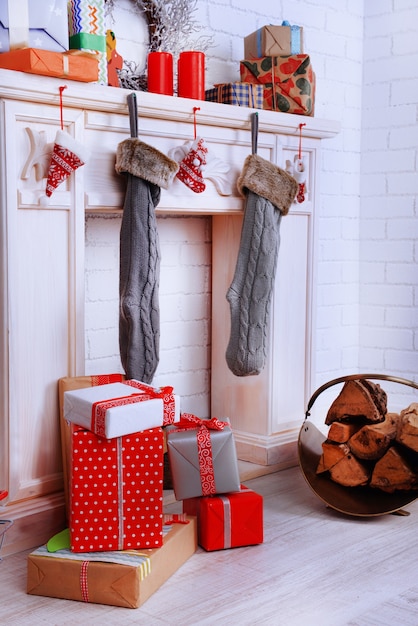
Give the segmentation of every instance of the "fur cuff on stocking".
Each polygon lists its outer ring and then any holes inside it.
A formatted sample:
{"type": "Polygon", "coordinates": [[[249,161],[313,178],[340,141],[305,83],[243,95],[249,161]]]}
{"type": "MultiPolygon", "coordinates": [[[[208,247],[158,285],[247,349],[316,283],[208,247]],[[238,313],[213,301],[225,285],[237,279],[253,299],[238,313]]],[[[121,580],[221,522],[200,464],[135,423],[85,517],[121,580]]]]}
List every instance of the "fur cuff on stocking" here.
{"type": "Polygon", "coordinates": [[[252,154],[247,157],[244,163],[243,169],[237,181],[237,186],[240,193],[245,197],[245,188],[260,196],[268,200],[276,207],[280,210],[283,215],[287,214],[298,190],[298,185],[295,179],[284,170],[257,155],[252,154]]]}
{"type": "Polygon", "coordinates": [[[115,169],[119,173],[129,173],[139,178],[141,178],[153,184],[166,189],[170,186],[179,168],[178,163],[169,158],[153,147],[135,138],[125,140],[119,144],[117,148],[115,169]]]}

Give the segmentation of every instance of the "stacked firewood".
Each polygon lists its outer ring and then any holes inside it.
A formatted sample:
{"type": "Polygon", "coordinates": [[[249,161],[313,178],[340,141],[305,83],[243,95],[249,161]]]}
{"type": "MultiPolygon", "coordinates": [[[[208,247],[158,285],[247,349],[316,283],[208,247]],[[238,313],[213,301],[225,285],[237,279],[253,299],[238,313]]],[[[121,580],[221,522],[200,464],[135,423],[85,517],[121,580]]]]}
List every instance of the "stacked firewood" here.
{"type": "Polygon", "coordinates": [[[327,438],[322,445],[322,452],[317,469],[318,475],[327,472],[333,481],[347,487],[368,486],[390,493],[400,490],[412,490],[418,488],[418,403],[413,403],[398,414],[387,412],[387,395],[379,385],[366,380],[350,380],[345,383],[339,395],[334,401],[328,411],[325,422],[329,427],[327,438]]]}

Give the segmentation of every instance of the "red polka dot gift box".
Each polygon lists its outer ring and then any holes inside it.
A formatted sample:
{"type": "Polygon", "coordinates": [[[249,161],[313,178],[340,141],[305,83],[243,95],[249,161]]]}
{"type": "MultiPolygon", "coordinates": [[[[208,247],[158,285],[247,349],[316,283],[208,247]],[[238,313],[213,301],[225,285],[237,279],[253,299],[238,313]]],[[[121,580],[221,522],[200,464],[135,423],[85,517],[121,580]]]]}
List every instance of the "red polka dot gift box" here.
{"type": "Polygon", "coordinates": [[[162,428],[152,429],[112,439],[101,438],[91,431],[73,425],[71,441],[70,510],[69,520],[70,538],[70,549],[75,552],[109,551],[160,547],[163,542],[163,433],[162,428]]]}
{"type": "Polygon", "coordinates": [[[63,377],[58,380],[58,391],[60,419],[61,449],[63,465],[64,491],[65,496],[67,524],[69,516],[69,486],[71,471],[71,445],[73,426],[64,416],[64,395],[66,391],[74,390],[117,382],[122,382],[127,379],[122,373],[111,373],[109,374],[103,374],[87,376],[63,377]]]}

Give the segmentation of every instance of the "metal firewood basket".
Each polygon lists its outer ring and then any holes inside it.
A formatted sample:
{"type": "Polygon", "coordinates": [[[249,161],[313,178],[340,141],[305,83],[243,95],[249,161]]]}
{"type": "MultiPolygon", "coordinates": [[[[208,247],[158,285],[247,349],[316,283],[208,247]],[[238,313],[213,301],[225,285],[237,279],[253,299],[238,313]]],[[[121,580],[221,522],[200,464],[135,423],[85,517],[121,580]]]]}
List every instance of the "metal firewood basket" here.
{"type": "Polygon", "coordinates": [[[406,379],[380,374],[353,374],[331,380],[317,389],[309,400],[304,421],[299,432],[298,445],[299,464],[306,481],[318,497],[328,506],[342,513],[354,516],[376,516],[398,512],[418,497],[418,490],[398,491],[390,493],[366,486],[360,487],[345,487],[331,480],[327,473],[317,475],[316,471],[322,451],[322,444],[327,438],[309,418],[313,405],[321,393],[334,385],[351,380],[375,379],[397,383],[418,389],[418,383],[406,379]]]}

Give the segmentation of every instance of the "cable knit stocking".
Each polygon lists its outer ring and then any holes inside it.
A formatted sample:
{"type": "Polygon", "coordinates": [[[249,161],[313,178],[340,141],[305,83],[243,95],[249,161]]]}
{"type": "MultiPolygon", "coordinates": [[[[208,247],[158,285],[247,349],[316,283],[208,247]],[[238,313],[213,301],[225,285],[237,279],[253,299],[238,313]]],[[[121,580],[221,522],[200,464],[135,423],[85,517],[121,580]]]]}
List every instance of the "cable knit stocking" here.
{"type": "Polygon", "coordinates": [[[137,177],[128,177],[125,202],[120,234],[120,279],[119,284],[120,296],[119,338],[121,361],[128,379],[136,379],[147,383],[151,383],[159,361],[159,344],[160,334],[159,301],[160,248],[154,207],[158,206],[161,189],[137,177]]]}
{"type": "Polygon", "coordinates": [[[159,202],[161,193],[160,187],[168,188],[178,170],[178,164],[167,157],[154,148],[133,137],[119,144],[116,157],[116,172],[127,174],[127,184],[120,235],[120,269],[119,290],[120,294],[119,343],[121,359],[127,378],[151,383],[159,361],[160,322],[159,313],[159,292],[160,252],[155,209],[159,202]]]}
{"type": "Polygon", "coordinates": [[[280,238],[279,234],[281,214],[269,201],[249,191],[247,197],[246,207],[239,251],[234,277],[226,296],[230,306],[231,318],[231,332],[226,354],[227,365],[236,376],[258,374],[263,368],[266,360],[268,323],[280,238]]]}
{"type": "Polygon", "coordinates": [[[226,296],[230,306],[231,320],[230,338],[226,352],[226,360],[229,368],[236,376],[258,375],[264,367],[267,355],[267,340],[270,309],[279,249],[281,216],[287,213],[297,191],[297,184],[294,178],[283,170],[256,155],[250,155],[245,162],[242,174],[238,180],[238,189],[246,198],[244,217],[241,234],[240,245],[234,276],[226,296]]]}

